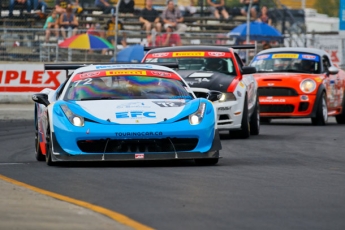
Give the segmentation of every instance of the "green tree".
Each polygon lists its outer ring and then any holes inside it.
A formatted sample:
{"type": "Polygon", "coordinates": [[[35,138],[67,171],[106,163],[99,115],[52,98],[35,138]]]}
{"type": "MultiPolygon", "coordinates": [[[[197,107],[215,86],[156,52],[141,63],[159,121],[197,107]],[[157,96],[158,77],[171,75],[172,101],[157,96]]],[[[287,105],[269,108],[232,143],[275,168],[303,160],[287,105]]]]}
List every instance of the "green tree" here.
{"type": "Polygon", "coordinates": [[[325,4],[325,0],[316,0],[314,6],[314,7],[317,11],[317,12],[322,14],[326,14],[331,17],[338,17],[339,13],[340,1],[338,0],[328,0],[327,3],[328,4],[325,4]]]}

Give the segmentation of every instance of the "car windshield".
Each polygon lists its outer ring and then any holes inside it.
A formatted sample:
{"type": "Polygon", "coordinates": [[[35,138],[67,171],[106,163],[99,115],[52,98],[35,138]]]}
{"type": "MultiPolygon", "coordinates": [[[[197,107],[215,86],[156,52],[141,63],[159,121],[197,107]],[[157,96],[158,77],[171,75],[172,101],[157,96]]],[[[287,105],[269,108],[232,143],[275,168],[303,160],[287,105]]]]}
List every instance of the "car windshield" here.
{"type": "Polygon", "coordinates": [[[180,57],[178,58],[149,58],[145,59],[145,62],[151,63],[164,62],[174,63],[178,63],[178,70],[195,70],[221,72],[226,74],[235,75],[236,75],[236,71],[234,65],[234,64],[231,58],[220,58],[204,57],[196,58],[180,57]]]}
{"type": "Polygon", "coordinates": [[[121,100],[130,99],[193,99],[192,94],[188,92],[188,89],[182,81],[176,79],[151,76],[102,76],[83,78],[77,76],[70,82],[65,95],[64,100],[73,100],[77,101],[90,100],[110,100],[123,99],[121,100]]]}
{"type": "Polygon", "coordinates": [[[308,73],[315,74],[320,73],[320,57],[314,54],[300,53],[273,53],[269,54],[263,54],[255,56],[250,65],[257,68],[257,72],[289,72],[304,73],[308,73]]]}

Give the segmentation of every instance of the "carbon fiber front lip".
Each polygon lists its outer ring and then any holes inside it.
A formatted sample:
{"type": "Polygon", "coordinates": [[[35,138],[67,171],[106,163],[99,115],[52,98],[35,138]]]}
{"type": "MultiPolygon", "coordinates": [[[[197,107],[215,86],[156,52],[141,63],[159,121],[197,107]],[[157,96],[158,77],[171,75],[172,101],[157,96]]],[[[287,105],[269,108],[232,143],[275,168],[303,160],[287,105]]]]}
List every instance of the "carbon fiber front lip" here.
{"type": "Polygon", "coordinates": [[[56,139],[55,132],[52,133],[53,143],[54,152],[59,152],[59,155],[52,154],[52,159],[54,162],[59,161],[129,161],[152,160],[171,160],[196,159],[215,158],[219,158],[219,152],[222,148],[219,134],[218,130],[215,130],[215,134],[211,149],[207,152],[204,153],[200,152],[176,152],[163,153],[159,152],[155,153],[126,153],[114,154],[110,153],[104,154],[100,153],[96,154],[89,154],[71,155],[64,151],[59,144],[56,139]],[[143,158],[136,159],[137,154],[143,154],[143,158]]]}

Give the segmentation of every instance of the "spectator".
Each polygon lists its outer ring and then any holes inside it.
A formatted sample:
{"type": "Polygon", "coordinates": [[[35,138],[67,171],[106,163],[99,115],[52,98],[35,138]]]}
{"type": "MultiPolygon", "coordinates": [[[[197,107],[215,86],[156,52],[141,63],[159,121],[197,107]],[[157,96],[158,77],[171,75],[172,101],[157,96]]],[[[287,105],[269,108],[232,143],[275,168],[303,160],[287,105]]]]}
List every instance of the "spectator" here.
{"type": "Polygon", "coordinates": [[[163,11],[162,16],[162,17],[164,24],[165,29],[169,28],[167,27],[172,27],[176,29],[176,32],[183,32],[187,30],[187,26],[181,22],[185,21],[179,9],[175,7],[173,0],[168,0],[166,9],[163,11]]]}
{"type": "Polygon", "coordinates": [[[96,23],[91,23],[89,29],[88,27],[87,34],[88,34],[100,37],[103,37],[103,33],[104,34],[99,23],[95,24],[96,23]]]}
{"type": "Polygon", "coordinates": [[[194,0],[178,0],[177,3],[178,6],[181,13],[183,17],[188,16],[193,16],[196,12],[197,11],[195,6],[194,5],[194,0]]]}
{"type": "Polygon", "coordinates": [[[272,20],[269,16],[268,14],[268,10],[267,6],[263,5],[265,6],[262,6],[261,11],[260,15],[259,13],[258,21],[265,23],[271,26],[272,24],[272,20]]]}
{"type": "Polygon", "coordinates": [[[59,18],[55,10],[53,10],[49,16],[47,18],[45,24],[43,28],[45,29],[45,42],[47,43],[49,42],[49,38],[51,34],[51,30],[52,31],[56,34],[55,35],[57,39],[59,37],[58,28],[59,30],[58,22],[59,18]]]}
{"type": "Polygon", "coordinates": [[[152,28],[155,28],[156,32],[161,32],[161,25],[160,21],[159,12],[155,10],[152,6],[152,0],[146,0],[146,5],[144,9],[141,12],[139,19],[140,22],[143,23],[143,27],[146,31],[147,36],[149,34],[150,34],[152,28]]]}
{"type": "MultiPolygon", "coordinates": [[[[27,12],[30,13],[31,11],[31,4],[30,0],[10,0],[9,11],[9,17],[13,17],[13,12],[15,5],[26,5],[27,12]]],[[[21,10],[20,14],[22,17],[23,12],[21,10]]]]}
{"type": "MultiPolygon", "coordinates": [[[[251,17],[255,19],[257,18],[257,13],[258,13],[260,9],[259,4],[259,0],[252,0],[252,5],[250,11],[251,17]]],[[[250,4],[250,0],[240,0],[240,3],[244,4],[244,6],[241,10],[241,14],[245,16],[247,16],[248,9],[250,4]]]]}
{"type": "MultiPolygon", "coordinates": [[[[166,33],[164,33],[155,37],[155,46],[181,46],[182,44],[179,34],[175,33],[174,32],[174,26],[167,26],[166,29],[166,33]]],[[[147,40],[148,42],[148,46],[153,46],[153,41],[152,43],[153,37],[150,35],[149,35],[147,40]]]]}
{"type": "Polygon", "coordinates": [[[38,10],[42,12],[43,13],[47,12],[46,11],[47,6],[46,2],[43,1],[45,0],[34,0],[34,10],[36,11],[38,10]]]}
{"type": "Polygon", "coordinates": [[[121,0],[119,7],[119,11],[120,13],[124,13],[124,14],[128,13],[133,15],[134,13],[134,4],[135,6],[134,0],[121,0]]]}
{"type": "Polygon", "coordinates": [[[115,7],[109,3],[109,0],[95,0],[95,6],[99,8],[103,11],[104,14],[111,14],[109,13],[114,14],[115,12],[115,7]]]}
{"type": "Polygon", "coordinates": [[[77,15],[81,14],[83,10],[84,9],[80,6],[79,1],[80,0],[74,0],[76,1],[72,3],[73,14],[74,13],[77,15]]]}
{"type": "Polygon", "coordinates": [[[271,48],[272,48],[270,44],[266,42],[263,44],[263,50],[265,50],[271,48]]]}
{"type": "MultiPolygon", "coordinates": [[[[117,42],[115,43],[116,26],[115,21],[116,16],[114,15],[112,15],[111,19],[108,21],[105,28],[106,32],[106,39],[115,46],[115,45],[120,44],[124,47],[128,46],[127,45],[126,40],[126,35],[127,34],[123,33],[123,36],[117,36],[117,42]]],[[[123,30],[123,25],[121,21],[118,21],[118,31],[123,30]]],[[[103,54],[105,54],[107,50],[103,50],[103,54]]]]}
{"type": "Polygon", "coordinates": [[[225,1],[223,0],[207,0],[207,2],[210,6],[210,9],[212,13],[213,13],[216,18],[220,20],[221,19],[221,15],[226,21],[229,21],[231,19],[230,16],[225,7],[225,1]]]}
{"type": "Polygon", "coordinates": [[[61,29],[61,33],[64,39],[68,38],[67,37],[66,34],[66,30],[72,30],[72,36],[76,35],[78,27],[78,22],[77,18],[73,12],[72,8],[70,7],[68,7],[65,13],[64,13],[60,15],[59,24],[61,29]]]}
{"type": "Polygon", "coordinates": [[[55,0],[55,9],[57,13],[61,15],[61,14],[66,13],[66,9],[70,7],[71,7],[71,3],[70,0],[55,0]]]}

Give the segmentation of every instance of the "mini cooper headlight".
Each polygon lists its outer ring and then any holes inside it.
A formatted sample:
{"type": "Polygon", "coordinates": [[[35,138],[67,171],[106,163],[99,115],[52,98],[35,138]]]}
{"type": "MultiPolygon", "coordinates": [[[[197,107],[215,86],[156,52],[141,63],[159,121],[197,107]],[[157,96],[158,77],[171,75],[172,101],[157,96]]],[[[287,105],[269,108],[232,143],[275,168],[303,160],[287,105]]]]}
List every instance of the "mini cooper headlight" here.
{"type": "Polygon", "coordinates": [[[303,80],[300,84],[300,89],[305,93],[310,93],[314,91],[316,87],[316,84],[314,80],[310,79],[307,79],[303,80]]]}
{"type": "Polygon", "coordinates": [[[236,98],[233,93],[222,93],[221,98],[220,97],[219,102],[232,101],[236,101],[236,98]]]}
{"type": "Polygon", "coordinates": [[[191,125],[196,125],[200,124],[203,118],[206,106],[206,104],[204,103],[200,103],[198,110],[194,113],[189,116],[189,121],[191,125]]]}
{"type": "Polygon", "coordinates": [[[73,125],[81,127],[84,126],[84,118],[75,114],[69,109],[67,105],[61,105],[61,107],[65,114],[68,119],[73,125]]]}

